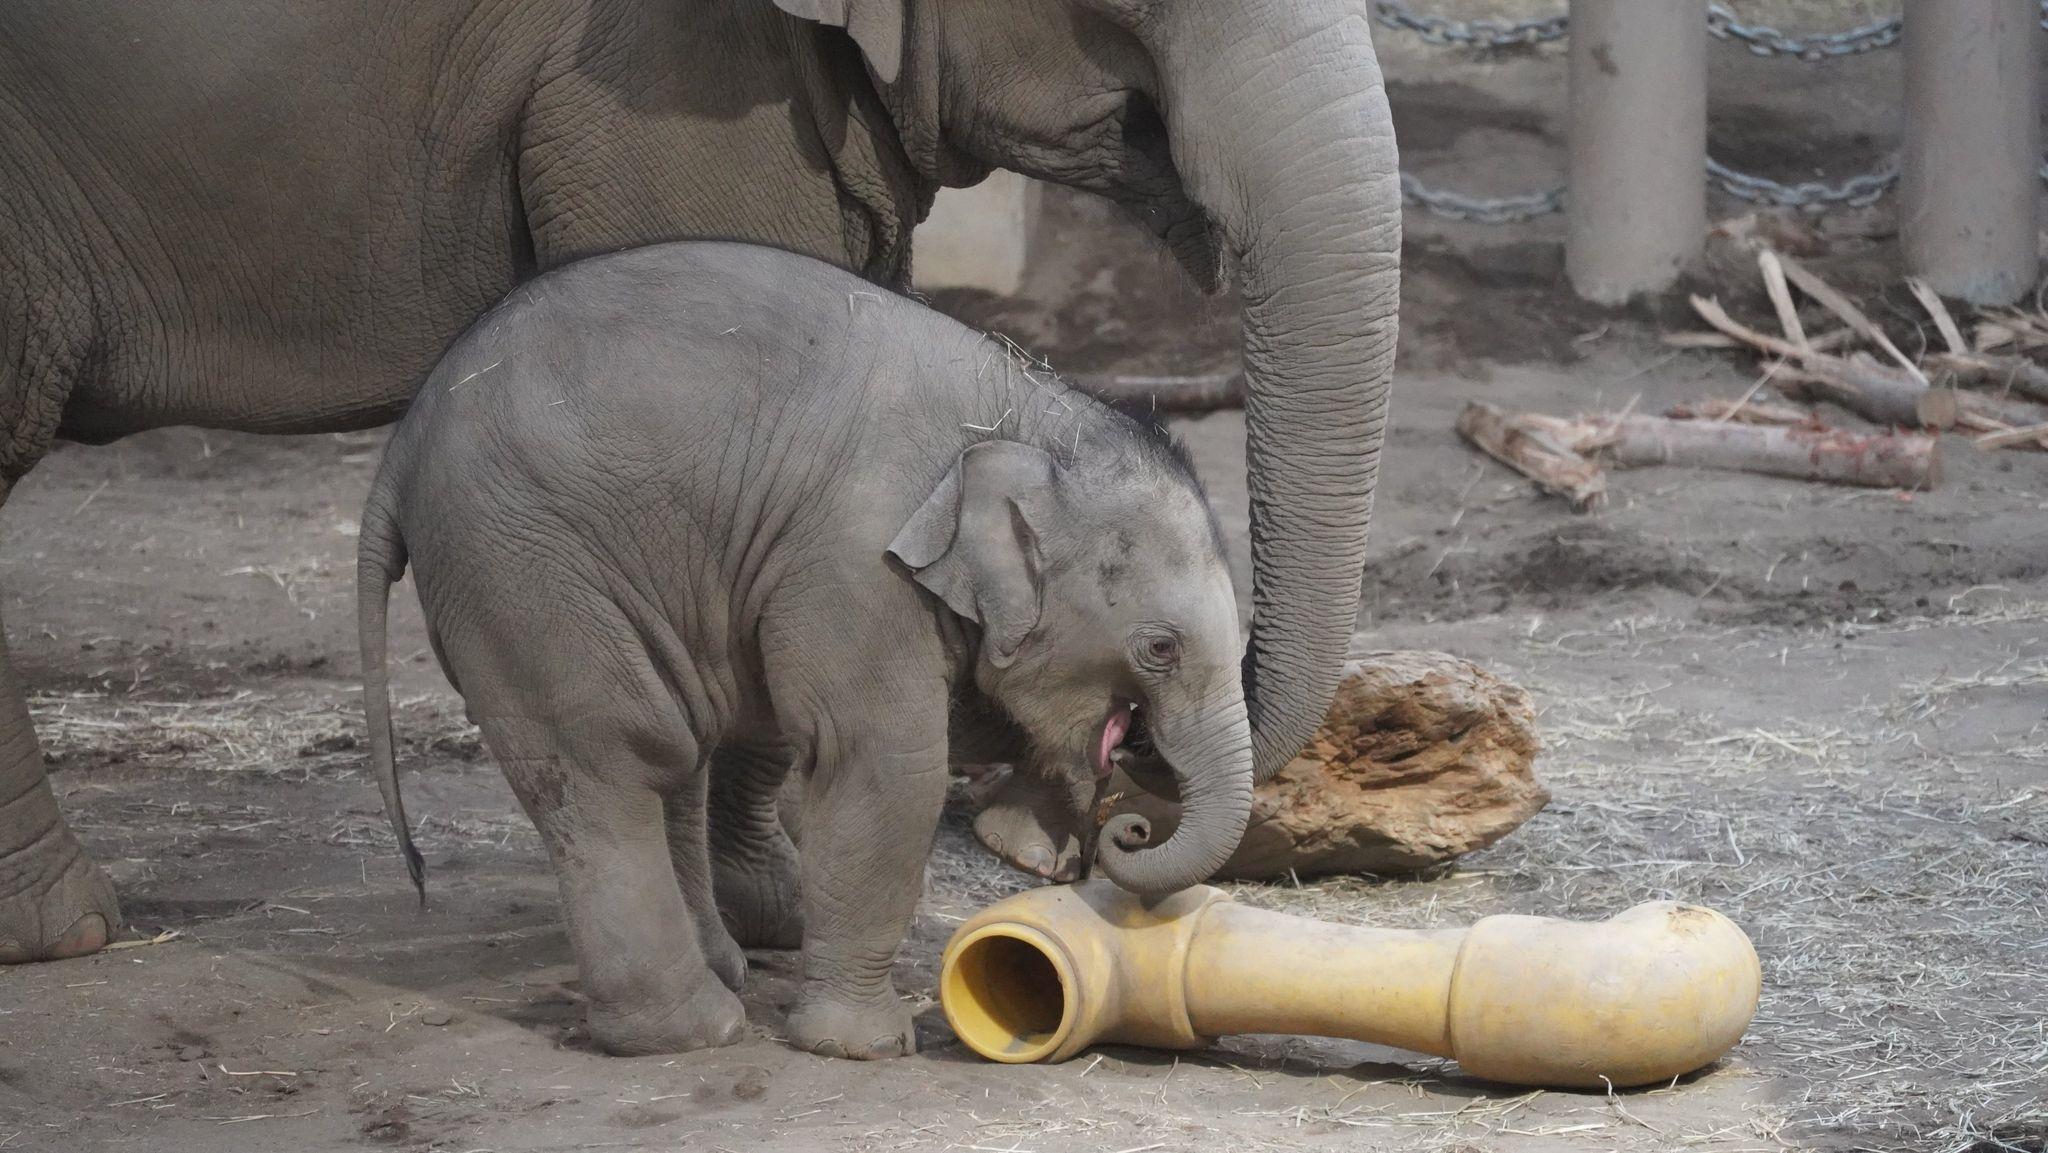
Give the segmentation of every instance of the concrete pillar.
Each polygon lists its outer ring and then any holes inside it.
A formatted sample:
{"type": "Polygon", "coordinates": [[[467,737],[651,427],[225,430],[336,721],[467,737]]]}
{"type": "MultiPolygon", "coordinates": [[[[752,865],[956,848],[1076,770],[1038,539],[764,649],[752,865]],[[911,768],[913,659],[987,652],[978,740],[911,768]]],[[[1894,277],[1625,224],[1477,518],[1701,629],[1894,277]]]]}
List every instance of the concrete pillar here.
{"type": "Polygon", "coordinates": [[[1901,238],[1908,270],[1942,294],[1978,304],[2011,304],[2031,288],[2036,278],[2040,147],[2036,104],[2039,84],[2036,60],[2038,7],[2034,0],[1920,0],[1904,4],[1905,135],[1901,195],[1901,238]]]}
{"type": "Polygon", "coordinates": [[[917,228],[913,238],[913,279],[915,288],[972,287],[1006,295],[1016,293],[1022,281],[1035,220],[1038,195],[1033,181],[1000,169],[979,184],[965,189],[941,189],[930,214],[917,228]]]}
{"type": "Polygon", "coordinates": [[[1706,27],[1698,0],[1571,0],[1569,52],[1569,140],[1567,272],[1575,291],[1585,299],[1610,305],[1670,286],[1683,267],[1701,252],[1705,237],[1706,27]]]}

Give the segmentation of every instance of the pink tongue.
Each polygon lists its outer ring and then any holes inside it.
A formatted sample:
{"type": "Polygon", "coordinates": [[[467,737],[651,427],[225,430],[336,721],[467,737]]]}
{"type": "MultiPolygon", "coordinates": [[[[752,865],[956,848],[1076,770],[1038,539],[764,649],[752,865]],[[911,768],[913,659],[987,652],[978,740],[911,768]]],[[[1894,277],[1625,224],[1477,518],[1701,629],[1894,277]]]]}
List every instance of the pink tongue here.
{"type": "Polygon", "coordinates": [[[1106,777],[1111,773],[1110,755],[1122,743],[1129,729],[1131,714],[1128,709],[1119,707],[1112,711],[1104,725],[1097,753],[1096,766],[1099,777],[1106,777]]]}

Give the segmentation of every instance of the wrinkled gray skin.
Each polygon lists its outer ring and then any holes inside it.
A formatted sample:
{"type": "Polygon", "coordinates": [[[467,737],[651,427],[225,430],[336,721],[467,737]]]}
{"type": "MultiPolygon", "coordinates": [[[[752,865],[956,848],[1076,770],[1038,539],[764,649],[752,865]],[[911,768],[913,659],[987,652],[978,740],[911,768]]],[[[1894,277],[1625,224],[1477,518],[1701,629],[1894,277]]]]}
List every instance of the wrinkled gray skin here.
{"type": "Polygon", "coordinates": [[[797,1046],[832,1055],[875,1059],[915,1051],[911,1022],[888,973],[915,906],[946,785],[951,725],[982,737],[967,753],[1012,756],[1074,798],[1067,823],[1078,824],[1134,705],[1185,798],[1177,832],[1154,847],[1102,840],[1099,864],[1111,878],[1141,894],[1165,894],[1206,878],[1235,848],[1249,815],[1253,769],[1234,596],[1214,522],[1184,459],[1155,431],[1019,366],[992,340],[838,269],[764,247],[668,244],[579,262],[530,283],[454,345],[394,435],[363,515],[359,590],[372,750],[396,831],[418,876],[393,773],[384,662],[385,599],[409,556],[437,654],[546,844],[558,876],[597,1041],[616,1054],[671,1052],[737,1040],[744,961],[715,898],[758,883],[798,897],[779,930],[802,942],[803,980],[787,1028],[797,1046]],[[806,774],[802,853],[754,860],[714,844],[709,824],[770,829],[783,764],[806,774]]]}
{"type": "MultiPolygon", "coordinates": [[[[908,273],[908,234],[939,184],[973,184],[992,164],[1106,194],[1130,206],[1207,286],[1233,258],[1244,305],[1256,617],[1245,670],[1259,772],[1272,772],[1302,745],[1325,710],[1353,623],[1394,344],[1400,222],[1395,143],[1368,31],[1368,0],[778,0],[554,0],[378,0],[314,5],[251,0],[15,0],[0,9],[0,499],[59,436],[98,442],[169,423],[270,432],[344,430],[393,420],[455,335],[521,280],[578,256],[664,239],[714,237],[773,243],[899,286],[908,273]]],[[[0,650],[0,962],[76,955],[100,948],[119,918],[112,892],[58,815],[16,674],[0,650]]]]}

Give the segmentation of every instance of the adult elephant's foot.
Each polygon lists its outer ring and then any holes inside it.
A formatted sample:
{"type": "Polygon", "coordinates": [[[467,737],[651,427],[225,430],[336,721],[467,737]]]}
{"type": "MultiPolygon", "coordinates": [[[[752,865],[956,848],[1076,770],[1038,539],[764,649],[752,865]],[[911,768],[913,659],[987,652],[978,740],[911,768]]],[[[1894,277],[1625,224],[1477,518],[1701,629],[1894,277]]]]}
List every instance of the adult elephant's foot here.
{"type": "Polygon", "coordinates": [[[876,1060],[910,1055],[916,1052],[914,1027],[909,1007],[892,996],[885,1001],[851,1002],[835,998],[828,993],[804,993],[788,1016],[789,1040],[800,1049],[823,1056],[861,1060],[876,1060]]]}
{"type": "Polygon", "coordinates": [[[121,920],[112,885],[84,852],[57,813],[46,783],[40,783],[31,795],[0,806],[0,843],[10,839],[5,834],[27,824],[30,810],[42,810],[32,820],[43,831],[31,835],[23,847],[0,857],[0,965],[81,957],[97,952],[108,944],[121,920]],[[35,804],[37,791],[46,804],[35,804]]]}
{"type": "Polygon", "coordinates": [[[1091,817],[1079,810],[1087,801],[1074,798],[1066,786],[1022,771],[1014,771],[989,799],[973,821],[974,832],[982,844],[1001,860],[1023,871],[1060,882],[1077,880],[1083,868],[1081,822],[1091,817]]]}
{"type": "MultiPolygon", "coordinates": [[[[0,633],[0,965],[62,959],[96,953],[110,942],[121,921],[112,886],[84,851],[64,821],[48,781],[23,690],[0,633]]],[[[5,486],[0,484],[0,501],[5,499],[5,486]]]]}
{"type": "Polygon", "coordinates": [[[703,980],[687,997],[663,1004],[592,1001],[587,1018],[591,1034],[598,1047],[615,1056],[640,1056],[676,1053],[736,1044],[745,1034],[745,1014],[741,1002],[721,980],[703,980]]]}

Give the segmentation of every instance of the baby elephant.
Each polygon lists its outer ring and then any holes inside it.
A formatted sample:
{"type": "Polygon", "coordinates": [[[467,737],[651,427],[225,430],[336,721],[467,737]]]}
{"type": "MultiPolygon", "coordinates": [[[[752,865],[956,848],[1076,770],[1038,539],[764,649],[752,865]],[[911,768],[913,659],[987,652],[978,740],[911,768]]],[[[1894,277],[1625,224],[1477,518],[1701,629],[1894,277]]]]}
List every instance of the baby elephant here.
{"type": "Polygon", "coordinates": [[[517,291],[451,347],[391,440],[362,519],[359,590],[366,704],[376,772],[416,883],[421,876],[394,778],[385,664],[388,588],[411,562],[437,656],[544,841],[556,871],[597,1043],[617,1054],[662,1053],[733,1042],[743,1033],[741,945],[802,946],[802,978],[786,1033],[807,1051],[866,1059],[914,1052],[912,1021],[889,976],[914,911],[952,759],[1009,761],[1064,803],[1045,819],[1095,851],[1105,874],[1139,894],[1166,893],[1206,878],[1238,844],[1251,803],[1252,765],[1234,600],[1216,526],[1184,454],[1159,433],[1029,369],[995,341],[823,263],[766,248],[686,242],[598,257],[549,273],[517,291]],[[1177,832],[1156,845],[1120,817],[1094,847],[1097,783],[1124,761],[1149,764],[1184,806],[1177,832]],[[774,797],[787,768],[807,774],[799,853],[778,824],[774,797]]]}

